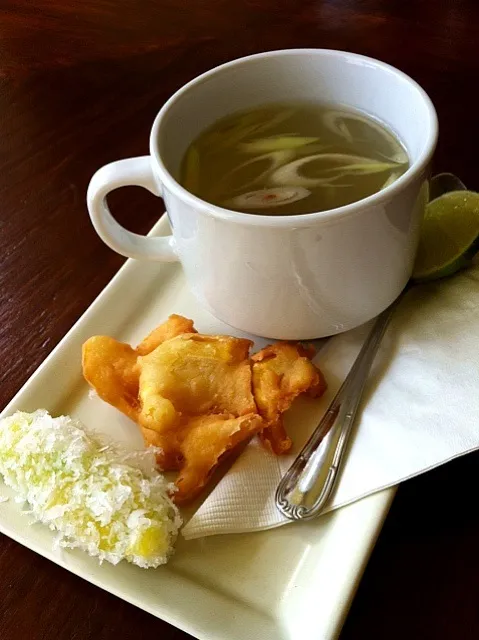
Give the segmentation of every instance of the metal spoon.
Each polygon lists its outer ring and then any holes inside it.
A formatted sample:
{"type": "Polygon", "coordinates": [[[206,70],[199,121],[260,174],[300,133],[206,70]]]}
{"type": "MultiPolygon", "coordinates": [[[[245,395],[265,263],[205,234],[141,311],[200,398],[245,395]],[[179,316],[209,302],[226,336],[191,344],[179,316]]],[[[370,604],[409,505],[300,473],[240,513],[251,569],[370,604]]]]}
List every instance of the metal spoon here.
{"type": "MultiPolygon", "coordinates": [[[[395,302],[379,315],[352,368],[316,429],[278,486],[275,498],[277,508],[288,518],[294,520],[308,520],[320,514],[326,505],[331,495],[338,477],[343,457],[370,369],[395,308],[412,285],[408,285],[395,302]]],[[[461,180],[452,174],[441,173],[430,180],[430,200],[434,199],[447,192],[467,189],[461,180]]]]}

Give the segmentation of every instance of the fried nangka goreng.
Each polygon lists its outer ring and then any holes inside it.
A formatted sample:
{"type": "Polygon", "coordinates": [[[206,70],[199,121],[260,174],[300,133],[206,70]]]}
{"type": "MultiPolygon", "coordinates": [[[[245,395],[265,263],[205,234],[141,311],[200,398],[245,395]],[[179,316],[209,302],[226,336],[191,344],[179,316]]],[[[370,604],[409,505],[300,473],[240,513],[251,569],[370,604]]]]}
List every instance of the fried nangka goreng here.
{"type": "Polygon", "coordinates": [[[101,398],[121,411],[140,426],[146,443],[158,448],[157,460],[163,470],[178,470],[174,499],[178,504],[190,501],[202,490],[219,461],[255,434],[277,455],[288,452],[292,443],[284,428],[282,416],[299,394],[305,393],[317,398],[327,389],[323,376],[310,360],[313,354],[299,344],[279,343],[269,346],[250,357],[251,341],[228,336],[211,336],[197,333],[191,320],[173,314],[166,322],[155,329],[135,349],[108,336],[93,336],[83,346],[83,375],[101,398]]]}

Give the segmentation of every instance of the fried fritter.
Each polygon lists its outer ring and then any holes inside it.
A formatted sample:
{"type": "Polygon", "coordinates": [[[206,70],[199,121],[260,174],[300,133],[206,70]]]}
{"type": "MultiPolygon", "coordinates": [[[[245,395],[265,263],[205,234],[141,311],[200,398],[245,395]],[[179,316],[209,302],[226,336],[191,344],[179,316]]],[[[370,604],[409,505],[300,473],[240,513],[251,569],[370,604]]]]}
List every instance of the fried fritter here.
{"type": "Polygon", "coordinates": [[[194,328],[194,324],[192,320],[176,314],[171,314],[167,321],[154,329],[136,348],[137,354],[143,356],[152,352],[159,345],[168,340],[185,333],[198,333],[194,328]]]}
{"type": "MultiPolygon", "coordinates": [[[[258,415],[251,388],[251,369],[248,358],[251,341],[225,336],[208,336],[197,334],[184,334],[163,343],[147,356],[139,358],[138,363],[140,372],[139,395],[141,406],[138,422],[149,433],[145,435],[149,441],[153,439],[164,451],[159,457],[160,464],[166,469],[181,468],[183,460],[178,461],[178,438],[185,440],[184,430],[188,428],[190,419],[202,417],[223,420],[258,415]],[[151,431],[159,435],[154,439],[151,431]]],[[[258,419],[257,426],[262,427],[262,420],[258,419]]]]}
{"type": "MultiPolygon", "coordinates": [[[[163,434],[147,429],[142,429],[147,443],[163,448],[165,454],[166,464],[172,462],[170,469],[179,469],[179,473],[175,481],[178,491],[173,494],[173,501],[178,504],[184,504],[195,498],[207,483],[213,472],[220,462],[240,444],[249,439],[263,427],[263,419],[258,414],[249,414],[238,417],[230,416],[223,414],[210,414],[199,416],[190,416],[181,420],[176,430],[163,434]]],[[[160,466],[162,461],[160,457],[160,466]]]]}
{"type": "Polygon", "coordinates": [[[137,368],[137,362],[138,354],[130,345],[119,342],[107,336],[93,336],[83,344],[82,357],[83,374],[88,383],[95,389],[101,399],[115,407],[128,416],[133,421],[137,422],[139,417],[140,405],[138,396],[139,392],[139,374],[137,368]]]}
{"type": "Polygon", "coordinates": [[[252,356],[253,384],[254,397],[260,414],[268,423],[260,435],[262,441],[278,455],[288,452],[291,448],[292,442],[284,429],[282,414],[289,408],[296,397],[304,392],[313,397],[319,397],[326,391],[326,383],[321,372],[309,359],[315,352],[305,348],[300,344],[291,344],[284,341],[268,346],[252,356]]]}
{"type": "Polygon", "coordinates": [[[139,370],[137,366],[138,356],[147,354],[164,341],[188,331],[195,332],[192,321],[177,315],[171,315],[166,322],[159,326],[145,338],[135,350],[129,345],[118,341],[108,336],[94,336],[85,342],[82,349],[82,359],[83,373],[85,378],[103,400],[114,406],[134,421],[138,421],[140,408],[139,395],[139,370]]]}
{"type": "Polygon", "coordinates": [[[256,412],[256,407],[251,388],[251,370],[248,358],[251,341],[227,336],[210,336],[198,334],[183,334],[163,343],[147,356],[139,358],[138,363],[140,370],[140,398],[142,405],[140,420],[144,426],[161,430],[168,426],[161,414],[156,411],[156,400],[160,397],[165,398],[176,407],[178,412],[190,415],[202,415],[208,413],[228,413],[236,415],[243,415],[256,412]]]}
{"type": "Polygon", "coordinates": [[[249,358],[252,341],[228,336],[210,336],[198,334],[189,319],[174,315],[153,331],[135,349],[106,336],[94,336],[83,345],[83,375],[101,398],[117,408],[140,425],[146,443],[158,448],[158,461],[163,470],[179,470],[176,482],[178,490],[173,497],[177,503],[186,503],[200,492],[223,457],[257,433],[276,454],[286,453],[291,447],[291,441],[284,429],[282,415],[290,406],[296,396],[306,392],[313,396],[321,395],[326,387],[322,374],[310,361],[312,354],[299,345],[280,343],[267,347],[249,358]]]}
{"type": "Polygon", "coordinates": [[[140,425],[147,444],[159,447],[158,462],[164,470],[180,470],[176,483],[179,490],[173,495],[176,502],[185,502],[195,497],[207,481],[213,470],[224,456],[263,427],[263,420],[258,413],[252,391],[252,375],[249,359],[250,341],[226,336],[204,336],[196,333],[191,321],[180,316],[171,316],[168,321],[153,331],[136,349],[105,336],[97,336],[89,339],[83,346],[83,375],[102,399],[116,407],[140,425]]]}

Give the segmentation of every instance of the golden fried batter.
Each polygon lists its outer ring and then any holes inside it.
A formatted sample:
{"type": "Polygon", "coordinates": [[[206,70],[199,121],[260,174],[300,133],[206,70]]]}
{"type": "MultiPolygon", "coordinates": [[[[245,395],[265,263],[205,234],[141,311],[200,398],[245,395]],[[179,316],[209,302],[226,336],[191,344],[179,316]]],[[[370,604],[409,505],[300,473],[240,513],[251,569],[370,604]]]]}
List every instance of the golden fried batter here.
{"type": "Polygon", "coordinates": [[[193,321],[180,315],[172,314],[165,323],[161,324],[150,333],[136,348],[137,353],[142,356],[149,354],[159,345],[168,340],[185,333],[197,333],[194,327],[193,321]]]}
{"type": "Polygon", "coordinates": [[[323,377],[309,359],[312,354],[299,345],[280,343],[267,347],[249,359],[251,341],[227,336],[210,336],[198,334],[189,319],[174,314],[141,342],[136,349],[105,336],[91,337],[83,346],[83,375],[102,399],[114,406],[140,425],[146,443],[158,447],[158,461],[164,470],[180,470],[176,482],[178,489],[174,496],[176,502],[183,503],[195,497],[207,482],[213,470],[224,456],[256,433],[277,455],[288,451],[292,445],[282,423],[282,413],[288,409],[296,396],[305,392],[315,396],[321,395],[326,387],[323,377]]]}
{"type": "Polygon", "coordinates": [[[103,400],[114,406],[133,420],[138,421],[140,405],[139,398],[139,370],[137,366],[137,360],[139,355],[147,354],[164,341],[188,331],[195,332],[192,321],[177,315],[171,315],[167,321],[159,326],[145,338],[135,350],[129,345],[118,341],[108,336],[94,336],[84,343],[82,351],[82,359],[83,373],[85,378],[103,400]]]}
{"type": "MultiPolygon", "coordinates": [[[[179,469],[179,474],[175,483],[178,489],[173,496],[174,501],[179,505],[190,501],[197,496],[208,481],[214,470],[221,461],[241,443],[249,439],[263,427],[263,419],[258,414],[249,414],[238,417],[223,415],[210,414],[195,417],[190,416],[181,421],[177,429],[170,433],[163,434],[145,429],[143,430],[147,442],[165,450],[167,468],[179,469]],[[168,468],[168,462],[173,462],[172,466],[168,468]]],[[[162,460],[160,456],[160,465],[162,460]]]]}
{"type": "Polygon", "coordinates": [[[313,365],[309,359],[312,354],[311,350],[306,350],[302,345],[280,342],[267,347],[252,356],[253,382],[254,395],[259,412],[266,420],[268,426],[259,434],[264,443],[270,446],[274,453],[279,455],[290,450],[292,443],[284,428],[281,415],[289,408],[296,397],[303,393],[307,393],[312,397],[320,397],[326,389],[326,384],[324,378],[318,368],[313,365]]]}
{"type": "Polygon", "coordinates": [[[136,366],[138,355],[130,345],[119,342],[107,336],[93,336],[83,344],[82,357],[83,374],[88,383],[95,389],[101,399],[117,408],[137,423],[139,416],[140,404],[138,399],[139,389],[139,374],[136,366]]]}
{"type": "Polygon", "coordinates": [[[140,420],[144,426],[158,430],[168,428],[169,417],[163,418],[161,405],[156,412],[156,400],[160,397],[168,400],[181,413],[192,415],[200,415],[208,413],[228,413],[236,415],[243,415],[256,412],[256,407],[251,388],[251,370],[248,358],[251,341],[225,336],[209,336],[197,334],[184,334],[163,343],[147,356],[139,358],[140,378],[140,398],[142,405],[140,420]]]}
{"type": "Polygon", "coordinates": [[[251,389],[251,370],[248,358],[251,341],[225,336],[206,336],[198,334],[184,334],[163,343],[147,356],[139,358],[138,363],[140,372],[139,391],[141,410],[138,420],[141,426],[162,436],[160,445],[165,452],[160,457],[160,462],[164,468],[175,468],[177,447],[170,444],[176,438],[179,431],[188,427],[189,418],[211,416],[222,419],[258,414],[251,389]]]}

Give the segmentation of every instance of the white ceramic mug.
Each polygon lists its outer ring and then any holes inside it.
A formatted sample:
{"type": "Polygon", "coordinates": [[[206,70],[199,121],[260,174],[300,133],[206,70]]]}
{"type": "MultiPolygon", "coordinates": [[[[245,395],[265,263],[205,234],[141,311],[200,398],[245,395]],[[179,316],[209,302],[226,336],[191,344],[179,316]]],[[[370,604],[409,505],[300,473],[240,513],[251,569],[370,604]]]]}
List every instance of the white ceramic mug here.
{"type": "Polygon", "coordinates": [[[355,54],[330,50],[283,50],[254,55],[219,66],[188,83],[171,97],[157,115],[151,132],[149,156],[122,160],[103,167],[93,176],[87,193],[88,207],[94,227],[106,244],[126,257],[164,261],[181,260],[188,283],[199,302],[219,319],[244,332],[277,339],[310,339],[338,333],[360,325],[380,313],[398,296],[411,274],[425,201],[424,190],[437,137],[437,117],[430,99],[416,82],[387,64],[355,54]],[[270,102],[314,100],[348,105],[374,116],[394,131],[406,148],[411,166],[398,180],[380,192],[352,204],[324,212],[286,216],[267,216],[234,212],[208,203],[186,191],[177,180],[181,159],[194,138],[217,119],[233,112],[270,102]],[[112,190],[125,185],[140,185],[163,198],[174,235],[162,238],[144,237],[127,231],[114,220],[106,204],[106,195],[112,190]]]}

